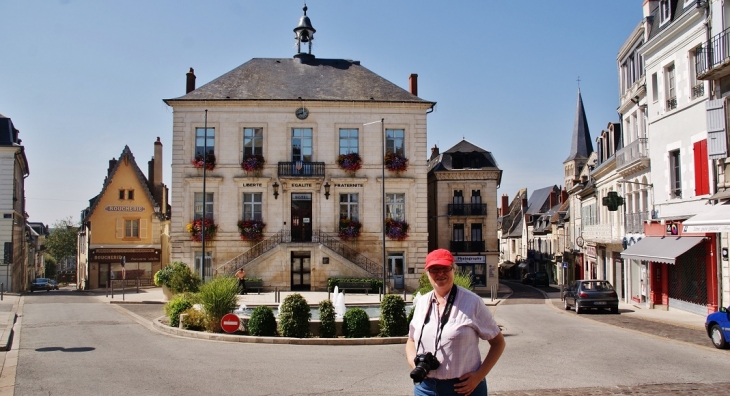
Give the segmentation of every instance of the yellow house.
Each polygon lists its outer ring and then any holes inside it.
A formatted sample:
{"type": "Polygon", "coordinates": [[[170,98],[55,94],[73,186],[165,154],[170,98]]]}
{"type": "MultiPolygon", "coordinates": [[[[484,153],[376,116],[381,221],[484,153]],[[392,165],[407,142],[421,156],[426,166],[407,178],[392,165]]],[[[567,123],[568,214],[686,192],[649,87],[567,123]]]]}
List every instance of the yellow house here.
{"type": "Polygon", "coordinates": [[[123,282],[132,287],[139,281],[141,285],[151,285],[154,273],[168,264],[170,255],[169,246],[169,207],[167,203],[168,188],[162,183],[162,145],[158,136],[154,149],[154,157],[149,162],[149,180],[140,170],[129,147],[125,147],[118,160],[110,159],[107,176],[100,194],[90,200],[90,206],[82,212],[82,220],[78,240],[78,289],[104,288],[110,286],[121,287],[123,282]]]}

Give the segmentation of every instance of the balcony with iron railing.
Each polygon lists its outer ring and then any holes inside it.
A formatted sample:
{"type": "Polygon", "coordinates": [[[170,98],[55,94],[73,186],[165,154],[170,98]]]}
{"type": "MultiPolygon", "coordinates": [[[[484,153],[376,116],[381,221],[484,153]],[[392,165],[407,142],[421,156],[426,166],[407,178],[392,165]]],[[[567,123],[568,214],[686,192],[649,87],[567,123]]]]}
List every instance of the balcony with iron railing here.
{"type": "Polygon", "coordinates": [[[467,203],[463,204],[448,204],[448,216],[484,216],[487,214],[486,209],[486,204],[467,203]]]}
{"type": "Polygon", "coordinates": [[[485,252],[485,241],[450,241],[450,251],[455,252],[485,252]]]}
{"type": "Polygon", "coordinates": [[[710,41],[704,43],[703,46],[695,50],[695,68],[698,80],[715,80],[730,74],[730,27],[722,32],[712,37],[710,41]]]}
{"type": "Polygon", "coordinates": [[[648,168],[649,164],[649,159],[648,138],[638,138],[638,139],[630,143],[616,152],[616,170],[620,172],[626,170],[633,173],[644,168],[648,168]]]}
{"type": "Polygon", "coordinates": [[[704,96],[705,92],[705,90],[704,81],[699,83],[692,86],[692,99],[695,99],[704,96]]]}
{"type": "Polygon", "coordinates": [[[677,108],[677,100],[676,96],[674,97],[672,97],[666,100],[666,110],[668,111],[673,110],[677,108]]]}
{"type": "Polygon", "coordinates": [[[325,162],[316,162],[294,161],[292,162],[278,162],[278,176],[281,177],[308,178],[323,178],[325,175],[325,162]]]}
{"type": "Polygon", "coordinates": [[[627,213],[625,216],[625,229],[626,233],[644,233],[644,222],[649,220],[650,211],[643,211],[645,212],[627,213]]]}

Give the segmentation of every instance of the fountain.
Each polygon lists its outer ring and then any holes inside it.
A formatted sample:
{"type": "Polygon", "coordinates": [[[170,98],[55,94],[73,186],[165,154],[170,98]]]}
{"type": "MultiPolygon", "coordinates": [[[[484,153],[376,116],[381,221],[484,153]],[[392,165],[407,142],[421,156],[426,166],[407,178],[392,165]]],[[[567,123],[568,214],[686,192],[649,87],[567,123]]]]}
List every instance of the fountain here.
{"type": "Polygon", "coordinates": [[[236,314],[244,314],[248,308],[246,304],[241,304],[238,309],[234,310],[233,313],[236,314]]]}
{"type": "Polygon", "coordinates": [[[335,295],[334,309],[336,316],[336,318],[341,319],[343,318],[346,310],[344,293],[340,292],[335,295]]]}

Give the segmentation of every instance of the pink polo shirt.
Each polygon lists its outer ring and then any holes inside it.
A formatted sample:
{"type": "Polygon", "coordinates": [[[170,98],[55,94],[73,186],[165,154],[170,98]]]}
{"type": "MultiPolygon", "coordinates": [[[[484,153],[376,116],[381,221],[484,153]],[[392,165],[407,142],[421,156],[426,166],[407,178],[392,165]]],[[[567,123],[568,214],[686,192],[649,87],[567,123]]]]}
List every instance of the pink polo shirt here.
{"type": "MultiPolygon", "coordinates": [[[[448,321],[444,328],[439,345],[435,355],[441,364],[438,369],[430,371],[426,377],[440,379],[452,379],[477,370],[482,362],[478,346],[479,340],[491,340],[499,334],[500,330],[489,310],[484,303],[481,297],[466,289],[457,286],[458,292],[448,321]]],[[[415,342],[417,354],[423,354],[427,352],[434,352],[435,344],[440,326],[439,306],[432,290],[417,301],[414,314],[409,329],[409,338],[415,342]],[[423,334],[420,345],[418,341],[427,311],[430,319],[423,329],[423,334]]]]}

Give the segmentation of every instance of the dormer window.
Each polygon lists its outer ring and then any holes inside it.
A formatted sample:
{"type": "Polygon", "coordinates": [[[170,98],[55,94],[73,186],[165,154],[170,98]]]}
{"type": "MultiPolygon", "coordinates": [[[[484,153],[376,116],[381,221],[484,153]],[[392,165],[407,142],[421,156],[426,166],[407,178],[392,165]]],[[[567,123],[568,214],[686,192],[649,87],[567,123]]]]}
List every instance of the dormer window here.
{"type": "Polygon", "coordinates": [[[660,5],[659,9],[660,15],[660,24],[663,24],[667,22],[671,19],[671,4],[670,0],[660,0],[660,5]]]}
{"type": "Polygon", "coordinates": [[[452,154],[452,168],[455,169],[463,169],[464,167],[464,163],[463,158],[462,156],[458,154],[454,154],[453,156],[452,154]]]}

